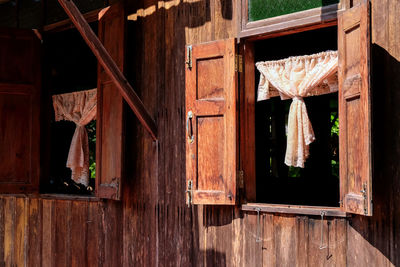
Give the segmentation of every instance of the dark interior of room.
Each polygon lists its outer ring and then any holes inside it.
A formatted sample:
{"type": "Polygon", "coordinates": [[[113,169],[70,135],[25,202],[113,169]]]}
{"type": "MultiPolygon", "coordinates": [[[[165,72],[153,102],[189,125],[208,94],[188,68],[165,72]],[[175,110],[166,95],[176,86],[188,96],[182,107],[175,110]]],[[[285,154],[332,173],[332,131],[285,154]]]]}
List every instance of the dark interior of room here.
{"type": "MultiPolygon", "coordinates": [[[[285,166],[284,161],[286,146],[286,126],[289,108],[292,100],[282,100],[278,97],[256,103],[256,194],[257,202],[264,203],[339,207],[339,159],[338,128],[338,93],[329,94],[304,98],[308,113],[317,139],[310,146],[310,156],[306,161],[304,169],[285,166]]],[[[329,27],[255,42],[255,62],[283,59],[292,56],[307,55],[329,50],[337,50],[337,27],[329,27]]],[[[256,69],[256,88],[258,87],[259,73],[256,69]]]]}
{"type": "MultiPolygon", "coordinates": [[[[46,147],[43,157],[43,165],[45,169],[42,172],[44,183],[42,183],[41,192],[46,193],[81,194],[85,195],[94,193],[95,179],[91,178],[88,189],[83,185],[77,184],[71,180],[71,170],[66,167],[67,159],[72,137],[76,128],[74,123],[70,121],[55,121],[55,116],[51,98],[53,95],[67,93],[92,89],[97,87],[97,60],[76,29],[70,29],[68,30],[45,34],[43,44],[44,62],[43,77],[44,99],[47,108],[43,115],[44,135],[46,147]]],[[[95,156],[96,146],[95,142],[96,138],[96,121],[92,121],[86,127],[88,134],[90,155],[91,173],[91,177],[95,177],[95,156]]],[[[97,23],[90,24],[96,33],[97,31],[97,23]]]]}

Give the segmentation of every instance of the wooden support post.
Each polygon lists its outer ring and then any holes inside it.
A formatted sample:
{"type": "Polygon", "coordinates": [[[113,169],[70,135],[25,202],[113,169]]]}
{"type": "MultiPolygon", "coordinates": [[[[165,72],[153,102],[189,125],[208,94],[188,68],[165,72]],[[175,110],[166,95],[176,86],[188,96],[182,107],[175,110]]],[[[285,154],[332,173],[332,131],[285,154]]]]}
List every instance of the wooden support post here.
{"type": "Polygon", "coordinates": [[[144,106],[142,102],[107,51],[101,42],[93,31],[81,13],[72,0],[58,0],[58,1],[82,36],[104,69],[111,78],[114,83],[120,91],[121,94],[145,128],[150,134],[154,140],[157,140],[157,128],[155,123],[144,106]]]}

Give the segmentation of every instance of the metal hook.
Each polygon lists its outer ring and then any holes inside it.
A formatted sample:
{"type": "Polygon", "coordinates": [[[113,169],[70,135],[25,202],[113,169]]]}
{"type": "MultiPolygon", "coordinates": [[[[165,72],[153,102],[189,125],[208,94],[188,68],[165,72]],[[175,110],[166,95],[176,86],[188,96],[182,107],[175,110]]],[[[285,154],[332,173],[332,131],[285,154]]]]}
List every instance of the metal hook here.
{"type": "Polygon", "coordinates": [[[321,250],[327,248],[327,245],[323,245],[324,242],[323,237],[323,228],[324,216],[326,215],[326,211],[321,211],[321,236],[319,249],[321,250]]]}
{"type": "Polygon", "coordinates": [[[257,211],[257,231],[256,242],[258,243],[262,241],[261,237],[260,236],[260,213],[261,209],[259,208],[254,209],[257,211]]]}

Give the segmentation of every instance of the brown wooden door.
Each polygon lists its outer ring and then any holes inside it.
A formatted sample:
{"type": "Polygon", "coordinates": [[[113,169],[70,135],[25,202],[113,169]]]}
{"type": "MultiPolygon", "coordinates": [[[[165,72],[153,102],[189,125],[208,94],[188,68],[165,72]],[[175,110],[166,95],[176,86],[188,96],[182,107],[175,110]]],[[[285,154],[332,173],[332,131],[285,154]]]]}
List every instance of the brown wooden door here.
{"type": "Polygon", "coordinates": [[[192,187],[187,200],[194,204],[235,204],[236,199],[237,141],[237,106],[237,76],[235,70],[235,39],[225,40],[201,44],[192,46],[191,61],[192,59],[192,67],[186,67],[186,139],[186,172],[187,186],[192,187]]]}
{"type": "Polygon", "coordinates": [[[22,193],[38,191],[40,172],[40,92],[41,71],[40,56],[41,51],[40,46],[40,42],[32,30],[8,29],[0,29],[0,193],[22,193]]]}
{"type": "MultiPolygon", "coordinates": [[[[96,195],[101,198],[120,199],[123,168],[124,116],[124,101],[119,91],[103,68],[99,66],[98,75],[98,101],[96,163],[96,195]]],[[[123,4],[121,2],[112,6],[104,13],[99,21],[98,37],[103,44],[122,72],[124,69],[125,31],[125,17],[123,4]]]]}
{"type": "Polygon", "coordinates": [[[371,182],[372,176],[371,149],[371,102],[369,69],[370,57],[369,2],[363,0],[360,4],[339,14],[338,22],[339,77],[339,96],[340,144],[340,170],[341,198],[343,202],[343,207],[346,212],[367,215],[372,215],[372,186],[371,182]]]}

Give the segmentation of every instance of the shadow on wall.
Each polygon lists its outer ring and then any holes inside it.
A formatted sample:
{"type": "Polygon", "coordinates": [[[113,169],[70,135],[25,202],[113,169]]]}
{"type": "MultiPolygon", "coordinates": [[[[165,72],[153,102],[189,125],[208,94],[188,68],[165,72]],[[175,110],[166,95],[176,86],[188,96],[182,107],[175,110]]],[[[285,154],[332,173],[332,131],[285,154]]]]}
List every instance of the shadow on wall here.
{"type": "Polygon", "coordinates": [[[216,226],[220,226],[232,224],[233,220],[240,218],[243,218],[243,213],[236,209],[235,207],[231,206],[214,206],[208,205],[210,206],[204,206],[203,211],[203,226],[205,227],[216,226]]]}
{"type": "MultiPolygon", "coordinates": [[[[164,1],[152,2],[150,0],[148,4],[141,8],[136,8],[128,4],[128,14],[130,14],[127,19],[135,21],[141,17],[145,17],[154,14],[163,10],[169,10],[174,8],[185,14],[190,14],[190,15],[186,23],[185,27],[194,28],[201,26],[208,22],[212,21],[213,14],[211,14],[211,10],[213,5],[214,0],[207,0],[203,0],[192,2],[183,2],[183,0],[172,0],[168,1],[164,1]]],[[[229,20],[233,20],[233,5],[232,0],[215,0],[215,1],[219,1],[220,10],[219,11],[224,19],[229,20]]]]}
{"type": "Polygon", "coordinates": [[[400,266],[400,255],[399,251],[400,239],[400,197],[400,94],[400,62],[381,47],[375,44],[372,45],[371,62],[373,76],[371,78],[372,100],[372,141],[373,163],[373,199],[374,209],[372,217],[356,216],[350,220],[348,234],[348,262],[350,266],[361,263],[360,259],[376,266],[384,264],[400,266]]]}
{"type": "Polygon", "coordinates": [[[223,253],[210,249],[208,249],[204,251],[201,251],[201,257],[203,257],[204,261],[204,266],[212,266],[225,267],[227,266],[226,257],[225,253],[223,253]]]}

